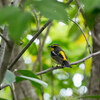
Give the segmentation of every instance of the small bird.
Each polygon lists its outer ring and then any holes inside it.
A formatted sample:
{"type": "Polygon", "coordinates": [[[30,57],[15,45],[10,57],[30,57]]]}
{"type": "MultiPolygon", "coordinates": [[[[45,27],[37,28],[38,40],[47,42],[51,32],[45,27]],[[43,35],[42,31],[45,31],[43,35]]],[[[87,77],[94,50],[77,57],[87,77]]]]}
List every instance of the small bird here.
{"type": "Polygon", "coordinates": [[[48,47],[52,48],[51,49],[51,56],[53,59],[54,60],[59,64],[60,64],[65,67],[69,67],[72,68],[69,63],[68,59],[65,53],[60,47],[58,44],[54,44],[48,47]]]}

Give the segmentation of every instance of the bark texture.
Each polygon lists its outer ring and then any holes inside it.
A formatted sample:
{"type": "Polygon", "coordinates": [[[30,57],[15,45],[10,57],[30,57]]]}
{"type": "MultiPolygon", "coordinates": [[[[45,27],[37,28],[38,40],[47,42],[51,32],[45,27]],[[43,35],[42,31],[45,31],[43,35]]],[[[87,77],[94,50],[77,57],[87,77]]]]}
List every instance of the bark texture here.
{"type": "MultiPolygon", "coordinates": [[[[39,100],[39,99],[36,93],[35,92],[34,88],[33,88],[31,83],[28,81],[24,81],[17,83],[15,86],[15,91],[17,100],[22,100],[26,98],[28,99],[26,100],[39,100]]],[[[18,61],[14,66],[12,70],[12,71],[16,69],[25,69],[25,66],[23,58],[21,57],[18,61]]],[[[21,49],[19,47],[15,46],[13,50],[12,57],[12,59],[16,58],[14,57],[17,56],[21,49]]]]}
{"type": "MultiPolygon", "coordinates": [[[[5,73],[7,69],[7,65],[8,66],[11,55],[12,54],[13,44],[11,41],[8,41],[10,45],[8,46],[6,42],[2,39],[1,44],[0,54],[1,58],[0,59],[0,85],[2,83],[5,73]]],[[[8,31],[7,33],[8,29],[5,27],[3,31],[3,35],[7,40],[8,38],[8,31]]]]}
{"type": "MultiPolygon", "coordinates": [[[[100,54],[96,56],[94,56],[92,60],[93,60],[92,63],[91,77],[89,87],[89,95],[100,95],[100,79],[99,81],[100,77],[100,54]]],[[[97,44],[97,42],[98,41],[99,42],[100,42],[100,14],[96,20],[96,23],[94,28],[93,31],[94,36],[95,34],[96,39],[98,40],[96,41],[94,38],[93,39],[93,52],[95,52],[100,51],[100,45],[97,45],[100,43],[97,44]]],[[[96,99],[87,99],[90,100],[98,100],[96,99]]]]}
{"type": "MultiPolygon", "coordinates": [[[[0,85],[2,83],[4,76],[7,69],[7,66],[9,62],[9,57],[11,56],[11,52],[13,51],[11,50],[13,46],[11,47],[11,49],[7,47],[7,45],[6,42],[3,39],[1,40],[1,47],[0,47],[0,85]],[[6,55],[6,53],[8,54],[6,55]],[[8,53],[7,53],[8,52],[8,53]],[[7,60],[7,61],[6,61],[7,60]]],[[[2,8],[4,6],[8,5],[10,3],[9,0],[0,0],[0,8],[2,8]]],[[[2,34],[3,34],[3,36],[8,39],[8,31],[7,31],[7,28],[5,26],[3,30],[3,33],[2,34]]]]}

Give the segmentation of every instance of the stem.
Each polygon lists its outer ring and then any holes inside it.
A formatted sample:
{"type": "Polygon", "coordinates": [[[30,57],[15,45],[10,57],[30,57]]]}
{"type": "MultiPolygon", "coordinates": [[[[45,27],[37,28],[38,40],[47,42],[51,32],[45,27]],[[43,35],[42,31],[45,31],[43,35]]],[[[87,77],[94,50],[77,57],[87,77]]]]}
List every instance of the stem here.
{"type": "Polygon", "coordinates": [[[6,85],[0,85],[0,90],[2,90],[4,88],[9,86],[9,84],[4,84],[6,85]]]}

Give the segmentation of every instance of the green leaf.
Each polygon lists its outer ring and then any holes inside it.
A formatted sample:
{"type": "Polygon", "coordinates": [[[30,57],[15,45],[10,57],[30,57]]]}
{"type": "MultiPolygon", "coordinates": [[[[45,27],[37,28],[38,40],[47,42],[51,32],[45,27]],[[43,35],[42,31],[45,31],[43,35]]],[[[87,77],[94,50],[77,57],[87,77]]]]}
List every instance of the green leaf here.
{"type": "Polygon", "coordinates": [[[7,23],[9,27],[9,35],[12,40],[17,41],[18,41],[23,34],[27,27],[30,22],[34,21],[34,17],[29,13],[25,11],[23,11],[20,9],[16,7],[11,6],[9,7],[5,7],[0,9],[0,14],[1,12],[0,19],[0,24],[2,24],[7,23]]]}
{"type": "Polygon", "coordinates": [[[16,82],[19,82],[23,80],[29,80],[32,84],[33,85],[39,87],[42,85],[45,87],[47,87],[49,85],[43,81],[40,80],[32,71],[24,70],[18,70],[19,73],[21,73],[21,75],[16,77],[16,82]]]}
{"type": "Polygon", "coordinates": [[[92,29],[95,24],[95,18],[97,17],[100,12],[100,0],[93,0],[91,3],[91,0],[83,0],[84,7],[85,13],[85,18],[88,25],[88,26],[92,29]],[[91,5],[91,6],[88,5],[92,4],[91,5]]]}
{"type": "Polygon", "coordinates": [[[37,83],[45,87],[47,87],[49,85],[43,81],[40,80],[36,78],[24,76],[22,75],[21,75],[17,77],[23,78],[23,79],[32,81],[37,83]]]}
{"type": "Polygon", "coordinates": [[[13,20],[13,18],[17,16],[20,12],[20,9],[15,7],[11,7],[13,6],[9,7],[4,7],[0,9],[0,14],[1,12],[0,19],[0,24],[4,24],[6,22],[11,22],[9,21],[13,20]]]}
{"type": "Polygon", "coordinates": [[[81,34],[81,32],[76,24],[73,24],[68,33],[68,37],[71,38],[72,41],[74,41],[78,39],[78,38],[81,34]]]}
{"type": "Polygon", "coordinates": [[[34,43],[32,43],[30,47],[29,46],[28,50],[31,55],[36,55],[38,50],[37,49],[36,44],[34,43]]]}
{"type": "Polygon", "coordinates": [[[65,5],[62,3],[58,2],[55,0],[31,0],[31,2],[29,1],[31,5],[33,5],[34,8],[38,11],[44,16],[50,19],[53,19],[61,21],[65,23],[69,22],[68,21],[68,15],[65,9],[65,5]]]}
{"type": "Polygon", "coordinates": [[[8,70],[7,70],[4,78],[3,83],[11,85],[15,80],[15,76],[14,73],[8,70]]]}
{"type": "Polygon", "coordinates": [[[100,95],[87,95],[89,96],[84,96],[78,98],[93,98],[100,99],[100,95]]]}
{"type": "Polygon", "coordinates": [[[89,13],[96,9],[99,9],[100,11],[100,0],[93,0],[91,3],[91,0],[83,0],[83,2],[85,6],[84,9],[85,7],[85,11],[89,13]],[[88,5],[92,4],[91,5],[91,6],[88,5]]]}
{"type": "Polygon", "coordinates": [[[26,70],[18,70],[19,73],[25,76],[32,77],[39,79],[32,71],[26,70]]]}

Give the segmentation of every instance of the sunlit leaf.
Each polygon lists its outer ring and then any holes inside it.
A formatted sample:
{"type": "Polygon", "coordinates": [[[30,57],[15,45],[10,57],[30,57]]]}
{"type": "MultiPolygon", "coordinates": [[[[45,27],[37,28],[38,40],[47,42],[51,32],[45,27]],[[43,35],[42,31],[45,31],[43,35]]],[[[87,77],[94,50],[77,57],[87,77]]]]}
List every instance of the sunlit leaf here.
{"type": "Polygon", "coordinates": [[[49,85],[43,81],[40,80],[32,77],[29,77],[21,75],[17,77],[19,77],[27,80],[30,80],[39,84],[44,85],[42,86],[47,87],[49,85]]]}
{"type": "Polygon", "coordinates": [[[21,75],[16,77],[16,82],[19,82],[24,80],[28,80],[35,86],[40,87],[42,84],[45,88],[46,86],[47,88],[48,84],[38,78],[32,71],[24,70],[18,70],[19,73],[21,73],[21,75]]]}
{"type": "Polygon", "coordinates": [[[90,72],[92,64],[92,58],[90,58],[86,60],[85,63],[85,71],[86,73],[90,72]]]}
{"type": "MultiPolygon", "coordinates": [[[[75,42],[77,45],[82,45],[80,44],[86,43],[86,40],[82,33],[81,34],[75,42]]],[[[86,33],[85,34],[85,35],[88,39],[88,34],[86,33]]]]}

